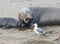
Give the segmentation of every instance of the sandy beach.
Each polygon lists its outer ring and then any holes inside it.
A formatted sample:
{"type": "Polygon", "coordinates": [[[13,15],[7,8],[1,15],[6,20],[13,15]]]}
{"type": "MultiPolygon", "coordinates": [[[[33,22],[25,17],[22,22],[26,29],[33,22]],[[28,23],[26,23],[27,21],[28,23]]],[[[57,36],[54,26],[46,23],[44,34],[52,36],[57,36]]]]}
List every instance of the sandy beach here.
{"type": "MultiPolygon", "coordinates": [[[[60,42],[60,26],[48,26],[44,27],[40,27],[47,31],[52,31],[54,32],[46,37],[43,37],[39,35],[38,35],[35,33],[34,33],[33,29],[20,30],[19,32],[19,29],[15,28],[8,29],[4,29],[0,28],[0,44],[60,44],[59,40],[60,42]]],[[[55,7],[60,8],[60,0],[0,0],[0,17],[10,17],[14,18],[18,20],[18,15],[20,10],[25,7],[55,7]]]]}

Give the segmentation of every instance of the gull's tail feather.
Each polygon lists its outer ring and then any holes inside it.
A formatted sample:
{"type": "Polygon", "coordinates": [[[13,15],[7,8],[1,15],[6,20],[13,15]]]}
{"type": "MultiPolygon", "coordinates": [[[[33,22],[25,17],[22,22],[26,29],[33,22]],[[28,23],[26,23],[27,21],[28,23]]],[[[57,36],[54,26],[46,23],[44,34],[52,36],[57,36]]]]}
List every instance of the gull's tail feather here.
{"type": "Polygon", "coordinates": [[[49,32],[45,32],[45,34],[49,34],[47,33],[52,34],[53,31],[47,31],[49,32]]]}
{"type": "Polygon", "coordinates": [[[47,36],[47,32],[45,31],[40,35],[47,36]]]}
{"type": "Polygon", "coordinates": [[[52,34],[52,31],[47,31],[49,32],[44,32],[43,36],[47,36],[48,34],[52,34]]]}

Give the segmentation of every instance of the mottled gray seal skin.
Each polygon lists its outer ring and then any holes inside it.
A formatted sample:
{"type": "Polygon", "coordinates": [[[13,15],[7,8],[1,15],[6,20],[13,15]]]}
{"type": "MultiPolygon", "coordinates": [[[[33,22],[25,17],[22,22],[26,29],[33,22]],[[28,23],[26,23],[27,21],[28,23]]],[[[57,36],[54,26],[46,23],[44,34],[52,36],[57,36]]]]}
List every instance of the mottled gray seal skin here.
{"type": "Polygon", "coordinates": [[[27,7],[27,8],[23,8],[22,11],[20,12],[20,14],[19,14],[19,20],[23,21],[24,24],[25,24],[26,27],[31,26],[32,24],[37,23],[38,25],[40,25],[40,26],[48,26],[48,25],[60,25],[60,8],[56,8],[56,7],[27,7]],[[28,20],[29,20],[28,23],[25,22],[27,21],[26,19],[29,18],[28,20]],[[31,21],[30,19],[32,19],[31,21]],[[23,16],[25,16],[23,17],[23,16]],[[31,16],[29,17],[29,16],[31,16]],[[31,17],[31,18],[30,18],[31,17]]]}
{"type": "Polygon", "coordinates": [[[33,18],[33,23],[39,23],[37,24],[41,26],[54,25],[60,25],[60,8],[52,7],[29,7],[30,11],[31,9],[32,15],[31,15],[33,18]]]}
{"type": "Polygon", "coordinates": [[[2,29],[7,29],[12,27],[16,28],[17,27],[24,26],[21,24],[23,23],[13,18],[0,18],[0,27],[4,28],[2,29]]]}

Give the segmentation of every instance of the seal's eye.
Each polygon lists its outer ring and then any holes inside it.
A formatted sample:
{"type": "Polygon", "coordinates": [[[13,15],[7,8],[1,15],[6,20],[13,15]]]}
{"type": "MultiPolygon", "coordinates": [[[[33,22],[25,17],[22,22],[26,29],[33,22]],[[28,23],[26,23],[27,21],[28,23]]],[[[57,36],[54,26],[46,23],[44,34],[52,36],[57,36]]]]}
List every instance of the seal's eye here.
{"type": "Polygon", "coordinates": [[[28,12],[25,13],[28,14],[28,12]]]}

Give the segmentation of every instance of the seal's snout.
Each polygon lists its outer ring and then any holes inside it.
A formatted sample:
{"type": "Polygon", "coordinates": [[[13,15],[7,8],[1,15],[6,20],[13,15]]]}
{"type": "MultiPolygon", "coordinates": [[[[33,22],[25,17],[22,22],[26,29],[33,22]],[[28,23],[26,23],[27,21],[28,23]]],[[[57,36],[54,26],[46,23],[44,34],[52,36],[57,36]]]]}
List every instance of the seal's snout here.
{"type": "Polygon", "coordinates": [[[28,8],[25,8],[21,9],[19,16],[19,19],[25,22],[26,23],[27,23],[31,20],[29,19],[32,19],[32,11],[28,8]]]}

